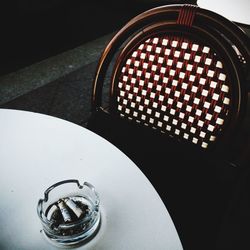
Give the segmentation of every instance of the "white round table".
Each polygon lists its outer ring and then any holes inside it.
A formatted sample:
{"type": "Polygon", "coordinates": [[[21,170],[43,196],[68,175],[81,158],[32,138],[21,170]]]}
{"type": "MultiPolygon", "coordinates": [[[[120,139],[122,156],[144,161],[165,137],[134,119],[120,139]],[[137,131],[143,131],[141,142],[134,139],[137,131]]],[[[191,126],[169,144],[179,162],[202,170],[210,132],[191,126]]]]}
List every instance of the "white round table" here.
{"type": "Polygon", "coordinates": [[[100,197],[102,222],[100,230],[92,240],[78,249],[90,250],[179,250],[183,249],[175,227],[165,206],[157,193],[149,181],[132,161],[114,146],[101,137],[82,127],[61,119],[41,114],[24,111],[0,109],[0,199],[1,203],[0,210],[0,249],[34,249],[39,250],[56,248],[48,242],[40,231],[42,227],[36,211],[38,199],[43,197],[43,193],[46,188],[59,181],[69,179],[77,179],[82,183],[86,181],[94,185],[100,197]]]}
{"type": "Polygon", "coordinates": [[[248,25],[250,25],[250,16],[249,12],[250,8],[250,1],[248,0],[198,0],[197,3],[199,7],[210,10],[225,17],[230,20],[236,22],[248,25]]]}

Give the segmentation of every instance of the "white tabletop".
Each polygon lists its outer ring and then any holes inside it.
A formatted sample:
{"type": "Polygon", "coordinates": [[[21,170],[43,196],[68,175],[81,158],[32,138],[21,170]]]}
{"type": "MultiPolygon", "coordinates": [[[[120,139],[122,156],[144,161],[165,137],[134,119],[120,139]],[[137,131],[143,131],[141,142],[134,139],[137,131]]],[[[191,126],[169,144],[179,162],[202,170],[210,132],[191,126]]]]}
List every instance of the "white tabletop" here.
{"type": "Polygon", "coordinates": [[[94,185],[100,197],[101,206],[102,224],[98,234],[88,243],[79,249],[91,250],[181,250],[182,246],[173,223],[166,208],[155,190],[149,181],[132,161],[114,146],[99,136],[82,127],[58,118],[31,112],[4,109],[0,109],[0,199],[1,203],[0,210],[0,249],[55,249],[55,247],[48,243],[40,231],[42,227],[38,218],[36,210],[38,199],[43,197],[44,190],[51,185],[59,181],[67,179],[78,179],[81,183],[87,181],[94,185]]]}
{"type": "Polygon", "coordinates": [[[237,22],[248,25],[250,25],[250,1],[248,0],[198,0],[197,3],[199,7],[210,10],[219,14],[223,16],[232,21],[237,22]]]}

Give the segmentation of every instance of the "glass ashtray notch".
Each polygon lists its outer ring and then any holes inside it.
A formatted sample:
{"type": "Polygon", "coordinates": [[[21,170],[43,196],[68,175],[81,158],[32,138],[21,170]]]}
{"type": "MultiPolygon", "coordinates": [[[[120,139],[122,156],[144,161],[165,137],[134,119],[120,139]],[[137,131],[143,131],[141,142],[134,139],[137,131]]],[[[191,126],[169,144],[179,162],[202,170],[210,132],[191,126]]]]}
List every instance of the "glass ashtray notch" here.
{"type": "Polygon", "coordinates": [[[49,187],[44,193],[44,198],[38,201],[37,212],[42,224],[45,236],[53,243],[62,247],[75,246],[85,243],[92,239],[96,234],[100,226],[101,219],[99,205],[100,202],[99,197],[93,185],[85,181],[82,186],[78,180],[64,180],[49,187]]]}

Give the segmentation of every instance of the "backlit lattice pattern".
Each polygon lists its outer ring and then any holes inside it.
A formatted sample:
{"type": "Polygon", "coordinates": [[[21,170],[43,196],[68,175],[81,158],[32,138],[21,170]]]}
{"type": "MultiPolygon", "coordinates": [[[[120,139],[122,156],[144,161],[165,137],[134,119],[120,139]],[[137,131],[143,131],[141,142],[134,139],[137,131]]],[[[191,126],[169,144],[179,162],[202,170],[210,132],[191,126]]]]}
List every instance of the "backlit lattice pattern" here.
{"type": "Polygon", "coordinates": [[[206,149],[209,144],[215,140],[224,123],[225,119],[229,112],[229,107],[231,100],[230,95],[230,89],[226,73],[222,62],[210,47],[183,37],[160,36],[149,39],[145,41],[125,59],[125,64],[121,69],[118,85],[117,93],[118,111],[121,116],[161,131],[173,137],[190,141],[206,149]]]}

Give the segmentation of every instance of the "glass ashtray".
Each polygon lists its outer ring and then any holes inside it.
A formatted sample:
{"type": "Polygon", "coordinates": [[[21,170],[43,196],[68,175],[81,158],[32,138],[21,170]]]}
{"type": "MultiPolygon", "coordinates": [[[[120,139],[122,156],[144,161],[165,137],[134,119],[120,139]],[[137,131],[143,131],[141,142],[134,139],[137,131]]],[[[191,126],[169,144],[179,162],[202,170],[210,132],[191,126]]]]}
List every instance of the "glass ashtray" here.
{"type": "Polygon", "coordinates": [[[49,187],[44,193],[44,198],[38,201],[37,212],[42,224],[44,234],[49,241],[54,244],[61,247],[72,247],[84,244],[93,238],[96,234],[100,226],[101,218],[99,206],[99,197],[93,185],[85,181],[82,186],[78,180],[64,180],[49,187]]]}

